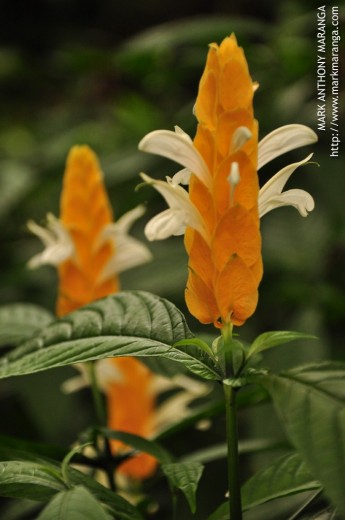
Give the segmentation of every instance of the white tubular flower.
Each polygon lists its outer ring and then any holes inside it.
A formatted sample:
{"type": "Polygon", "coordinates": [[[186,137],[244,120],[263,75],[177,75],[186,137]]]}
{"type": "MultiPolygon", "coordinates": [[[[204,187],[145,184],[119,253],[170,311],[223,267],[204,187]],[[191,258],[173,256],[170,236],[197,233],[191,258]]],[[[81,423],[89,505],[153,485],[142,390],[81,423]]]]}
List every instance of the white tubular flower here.
{"type": "Polygon", "coordinates": [[[203,226],[201,217],[195,206],[189,200],[188,192],[169,178],[165,181],[156,180],[141,172],[141,177],[147,184],[151,184],[165,199],[169,207],[169,209],[162,212],[149,221],[145,229],[146,236],[149,241],[166,239],[171,236],[175,236],[184,234],[187,225],[199,231],[202,236],[206,235],[203,226]]]}
{"type": "MultiPolygon", "coordinates": [[[[110,240],[114,246],[114,253],[102,271],[97,282],[100,283],[124,271],[145,263],[152,259],[151,253],[144,243],[129,235],[130,230],[135,221],[141,217],[145,211],[144,205],[140,205],[122,216],[116,223],[109,224],[105,227],[94,245],[94,253],[106,242],[110,240]]],[[[49,264],[56,267],[66,260],[72,259],[75,253],[75,247],[72,239],[69,233],[59,219],[58,219],[51,214],[47,214],[47,227],[40,226],[33,221],[28,221],[27,226],[30,231],[41,239],[45,247],[44,251],[36,255],[28,261],[29,268],[35,268],[45,264],[49,264]]]]}
{"type": "Polygon", "coordinates": [[[181,128],[175,126],[175,132],[167,130],[160,130],[154,131],[146,135],[139,143],[139,149],[146,152],[156,154],[167,158],[177,162],[197,176],[207,187],[210,187],[211,177],[207,166],[202,156],[194,146],[193,142],[189,135],[185,133],[181,128]]]}
{"type": "Polygon", "coordinates": [[[113,242],[115,253],[103,270],[100,277],[100,282],[124,271],[145,263],[152,259],[152,255],[148,248],[143,243],[129,235],[130,230],[135,221],[139,219],[145,212],[145,208],[142,204],[125,214],[116,222],[105,227],[100,238],[99,246],[108,240],[113,242]]]}
{"type": "Polygon", "coordinates": [[[283,192],[282,191],[289,178],[296,169],[300,166],[307,163],[311,158],[313,154],[310,154],[308,157],[301,161],[290,165],[282,169],[269,180],[259,191],[259,214],[260,218],[270,211],[278,207],[285,206],[292,206],[296,208],[303,217],[306,217],[310,211],[314,210],[314,201],[311,195],[306,191],[298,189],[293,189],[283,192]]]}
{"type": "Polygon", "coordinates": [[[27,224],[28,229],[39,238],[40,238],[46,248],[43,251],[30,259],[28,266],[33,269],[45,264],[56,266],[74,255],[75,251],[74,245],[69,233],[64,227],[59,219],[49,212],[47,215],[47,227],[40,226],[30,219],[27,224]]]}
{"type": "Polygon", "coordinates": [[[190,415],[190,410],[189,406],[195,399],[206,396],[210,391],[210,385],[204,382],[200,382],[185,375],[177,375],[170,380],[156,375],[156,380],[154,386],[155,392],[160,393],[166,390],[172,389],[181,390],[162,402],[156,411],[154,424],[156,431],[160,433],[166,429],[174,423],[177,423],[190,415]]]}
{"type": "MultiPolygon", "coordinates": [[[[116,382],[118,383],[122,381],[123,377],[120,370],[116,367],[114,363],[110,363],[108,358],[96,361],[95,366],[96,378],[100,388],[104,393],[110,384],[116,382]]],[[[63,382],[61,386],[61,391],[66,394],[73,393],[91,385],[88,368],[85,363],[73,364],[73,367],[79,371],[79,375],[73,377],[63,382]]]]}
{"type": "Polygon", "coordinates": [[[259,142],[258,149],[258,169],[259,169],[277,157],[285,153],[294,149],[317,142],[318,138],[315,132],[307,126],[299,124],[292,124],[283,126],[275,130],[266,136],[259,142]]]}
{"type": "Polygon", "coordinates": [[[239,150],[245,145],[247,141],[251,139],[252,135],[252,133],[248,128],[244,126],[239,126],[236,130],[233,136],[231,145],[232,149],[232,153],[234,153],[239,150]]]}

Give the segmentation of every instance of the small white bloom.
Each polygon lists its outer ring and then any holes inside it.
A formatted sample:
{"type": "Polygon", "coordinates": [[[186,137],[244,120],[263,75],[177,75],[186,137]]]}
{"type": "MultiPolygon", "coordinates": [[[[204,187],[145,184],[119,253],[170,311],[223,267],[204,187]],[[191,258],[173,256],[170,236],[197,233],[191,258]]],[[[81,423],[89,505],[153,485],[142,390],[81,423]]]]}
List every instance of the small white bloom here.
{"type": "Polygon", "coordinates": [[[39,238],[40,238],[46,248],[40,253],[31,258],[27,265],[31,268],[36,268],[42,265],[47,264],[57,266],[61,263],[74,255],[75,251],[74,245],[72,239],[60,220],[56,218],[53,214],[49,213],[47,216],[47,226],[45,227],[40,226],[30,219],[27,224],[28,229],[39,238]]]}
{"type": "Polygon", "coordinates": [[[306,158],[299,162],[289,165],[281,170],[270,179],[259,191],[259,214],[260,218],[270,211],[278,207],[285,206],[292,206],[296,208],[303,217],[306,217],[310,211],[314,210],[314,201],[311,195],[306,191],[298,189],[294,189],[283,192],[282,191],[289,178],[296,169],[309,161],[313,154],[311,154],[306,158]]]}
{"type": "Polygon", "coordinates": [[[152,259],[151,251],[141,242],[135,238],[130,236],[129,232],[134,222],[144,214],[145,208],[142,204],[125,214],[116,222],[105,227],[100,237],[99,246],[103,244],[108,240],[112,241],[114,248],[114,254],[101,273],[99,281],[102,281],[122,272],[147,262],[152,259]]]}
{"type": "Polygon", "coordinates": [[[199,152],[195,147],[191,138],[179,127],[175,127],[175,132],[166,130],[160,130],[154,131],[146,135],[139,143],[139,149],[146,152],[156,154],[172,160],[182,165],[194,174],[209,188],[212,180],[207,166],[203,158],[199,152]]]}
{"type": "Polygon", "coordinates": [[[232,139],[231,148],[231,153],[234,153],[239,150],[245,145],[248,140],[252,138],[252,133],[248,128],[244,126],[239,126],[236,130],[233,135],[232,139]]]}
{"type": "MultiPolygon", "coordinates": [[[[140,205],[122,216],[117,222],[105,226],[95,246],[95,252],[107,241],[112,241],[114,248],[114,254],[104,268],[99,277],[98,283],[100,283],[124,271],[150,261],[152,256],[147,246],[128,234],[135,221],[142,216],[145,211],[145,207],[140,205]]],[[[44,251],[34,256],[28,263],[30,268],[35,268],[45,264],[49,264],[57,266],[68,259],[72,259],[75,253],[75,247],[72,238],[60,220],[59,220],[51,214],[47,214],[47,227],[38,226],[34,221],[29,221],[27,225],[29,230],[34,234],[39,237],[45,246],[44,251]]]]}
{"type": "Polygon", "coordinates": [[[196,207],[191,202],[187,191],[180,186],[176,184],[168,177],[166,182],[153,179],[142,172],[141,175],[142,179],[147,183],[152,185],[164,198],[170,208],[157,215],[147,223],[145,230],[145,234],[150,241],[155,240],[162,240],[174,235],[175,236],[183,234],[187,226],[191,227],[199,231],[202,236],[205,236],[205,231],[203,227],[202,219],[196,207]]]}
{"type": "Polygon", "coordinates": [[[289,124],[281,127],[271,132],[260,141],[258,147],[258,170],[260,168],[277,157],[287,152],[297,148],[317,142],[318,138],[315,132],[307,126],[299,124],[289,124]]]}
{"type": "MultiPolygon", "coordinates": [[[[97,383],[102,391],[105,392],[110,384],[114,383],[118,383],[122,381],[123,377],[121,372],[114,363],[111,362],[106,358],[95,362],[95,372],[97,383]]],[[[72,365],[79,371],[79,375],[66,380],[61,384],[61,391],[66,394],[73,393],[87,387],[91,384],[89,375],[88,366],[84,363],[72,365]]]]}
{"type": "Polygon", "coordinates": [[[232,188],[235,188],[240,181],[240,175],[239,164],[236,162],[232,162],[231,164],[230,173],[228,177],[228,181],[232,188]]]}
{"type": "Polygon", "coordinates": [[[195,399],[206,396],[210,391],[210,384],[198,381],[185,375],[177,375],[170,379],[156,375],[153,384],[153,390],[156,394],[160,394],[168,390],[175,389],[176,393],[162,402],[156,410],[154,421],[154,427],[157,433],[163,431],[174,423],[177,423],[190,415],[190,410],[189,406],[195,399]]]}
{"type": "Polygon", "coordinates": [[[190,178],[192,174],[192,172],[186,168],[184,168],[172,176],[171,183],[175,185],[176,185],[180,184],[188,186],[190,182],[190,178]]]}

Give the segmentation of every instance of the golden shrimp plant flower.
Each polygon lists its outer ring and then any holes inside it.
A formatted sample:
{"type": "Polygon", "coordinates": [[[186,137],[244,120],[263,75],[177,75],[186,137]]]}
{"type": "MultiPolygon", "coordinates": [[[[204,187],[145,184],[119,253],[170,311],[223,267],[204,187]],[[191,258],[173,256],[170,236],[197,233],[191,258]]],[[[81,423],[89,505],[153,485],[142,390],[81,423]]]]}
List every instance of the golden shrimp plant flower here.
{"type": "Polygon", "coordinates": [[[106,296],[119,290],[118,273],[151,260],[151,254],[147,247],[128,233],[136,220],[142,216],[145,210],[143,206],[138,206],[124,215],[114,224],[112,210],[104,185],[103,176],[96,154],[87,146],[75,146],[70,150],[67,160],[60,203],[60,219],[48,213],[46,227],[41,226],[30,220],[27,225],[30,231],[39,237],[45,246],[44,251],[34,256],[29,262],[29,267],[34,268],[44,264],[50,264],[57,267],[59,276],[59,291],[57,305],[57,314],[61,316],[97,299],[106,296]]]}
{"type": "Polygon", "coordinates": [[[310,194],[300,189],[283,190],[288,179],[297,167],[309,161],[311,155],[302,161],[289,165],[281,170],[260,189],[257,171],[271,160],[288,151],[315,142],[318,138],[311,129],[303,125],[296,124],[280,127],[258,143],[258,125],[253,112],[253,96],[258,85],[252,81],[244,53],[233,34],[219,45],[212,43],[210,47],[194,110],[198,123],[196,135],[193,141],[179,126],[174,131],[162,130],[153,131],[144,137],[138,146],[142,151],[154,153],[176,161],[184,168],[167,181],[155,180],[142,172],[143,180],[154,187],[165,199],[169,208],[150,220],[144,231],[149,240],[165,239],[173,235],[184,235],[185,246],[189,257],[189,271],[185,297],[190,312],[202,323],[211,323],[221,328],[225,325],[241,325],[254,313],[258,300],[258,288],[263,272],[261,252],[260,217],[278,206],[293,205],[304,217],[314,208],[314,201],[310,194]],[[189,185],[188,191],[180,184],[189,185]]]}
{"type": "MultiPolygon", "coordinates": [[[[104,185],[102,172],[96,154],[88,146],[75,146],[70,150],[64,175],[60,215],[59,219],[48,213],[46,229],[32,221],[28,222],[28,228],[44,242],[45,249],[30,260],[29,266],[33,268],[45,264],[57,266],[59,278],[59,286],[56,315],[61,316],[97,299],[104,297],[119,290],[118,273],[150,260],[151,254],[146,246],[128,234],[132,225],[144,212],[142,205],[130,211],[114,223],[111,206],[104,185]]],[[[101,377],[101,383],[107,397],[108,425],[111,429],[121,430],[144,436],[150,435],[155,414],[155,395],[152,391],[152,386],[155,376],[149,369],[133,357],[108,359],[100,361],[101,370],[95,369],[101,377]]],[[[142,453],[127,462],[118,470],[124,475],[140,480],[150,475],[157,465],[156,459],[142,453]]],[[[113,446],[115,453],[125,449],[123,445],[114,441],[113,446]]]]}

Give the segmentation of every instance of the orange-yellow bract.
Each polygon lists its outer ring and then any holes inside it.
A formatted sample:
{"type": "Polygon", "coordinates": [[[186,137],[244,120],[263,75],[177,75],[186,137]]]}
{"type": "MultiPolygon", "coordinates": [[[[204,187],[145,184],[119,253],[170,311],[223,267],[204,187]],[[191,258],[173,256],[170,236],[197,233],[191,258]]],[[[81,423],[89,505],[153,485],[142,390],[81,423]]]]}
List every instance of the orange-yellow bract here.
{"type": "Polygon", "coordinates": [[[204,236],[190,226],[186,228],[185,243],[189,258],[189,276],[185,295],[189,311],[202,323],[212,323],[218,328],[229,322],[241,326],[254,311],[258,300],[258,285],[262,276],[261,241],[259,228],[258,199],[259,188],[257,172],[258,126],[253,114],[253,96],[256,85],[252,82],[243,50],[237,46],[236,37],[232,35],[224,40],[219,47],[215,43],[210,46],[205,70],[201,79],[195,109],[198,125],[194,144],[206,163],[211,177],[207,187],[197,175],[192,174],[189,189],[189,198],[199,211],[205,231],[204,236]],[[237,147],[236,143],[239,130],[244,127],[250,131],[251,136],[243,146],[237,147]]]}
{"type": "Polygon", "coordinates": [[[63,182],[63,187],[60,204],[60,219],[65,229],[70,233],[75,249],[74,256],[64,261],[58,266],[59,278],[59,291],[57,305],[57,314],[61,316],[86,304],[115,292],[119,289],[118,277],[114,276],[103,281],[99,281],[102,271],[114,252],[114,246],[109,240],[101,245],[100,238],[105,227],[113,222],[113,216],[111,206],[103,182],[103,177],[97,157],[88,146],[75,146],[69,152],[63,182]]]}
{"type": "MultiPolygon", "coordinates": [[[[59,287],[57,305],[57,316],[62,316],[97,299],[107,296],[119,290],[119,282],[117,274],[113,271],[110,276],[107,268],[117,253],[115,240],[108,238],[106,232],[113,223],[113,214],[103,180],[103,176],[96,154],[87,146],[74,146],[68,155],[61,198],[60,221],[52,220],[55,232],[65,243],[54,247],[51,237],[44,240],[48,232],[33,223],[29,223],[29,228],[45,241],[49,255],[49,262],[57,266],[59,277],[59,287]],[[60,254],[59,262],[53,256],[58,250],[60,254]]],[[[105,390],[107,401],[109,428],[149,437],[152,433],[152,419],[155,413],[155,398],[151,388],[153,376],[150,370],[133,357],[109,359],[119,377],[103,386],[105,390]]],[[[149,477],[156,468],[157,460],[146,454],[140,454],[127,461],[118,469],[119,473],[137,479],[149,477]]],[[[149,253],[134,239],[128,237],[129,247],[133,249],[133,254],[142,255],[142,261],[147,261],[149,253]]],[[[111,441],[114,453],[126,451],[126,447],[121,442],[111,441]]],[[[35,265],[46,262],[44,253],[36,256],[35,265]]],[[[135,259],[130,263],[135,265],[139,262],[135,259]]]]}
{"type": "MultiPolygon", "coordinates": [[[[155,430],[154,417],[154,413],[156,405],[156,397],[152,387],[153,379],[153,374],[146,366],[136,359],[132,357],[112,359],[111,362],[116,363],[116,368],[121,372],[121,380],[113,383],[109,383],[107,395],[108,422],[111,429],[124,431],[145,437],[150,437],[155,430]]],[[[122,464],[119,468],[119,472],[134,479],[143,479],[151,475],[157,467],[157,460],[153,457],[147,454],[142,454],[130,459],[122,464]]],[[[111,441],[114,451],[120,453],[127,450],[121,441],[111,441]]]]}

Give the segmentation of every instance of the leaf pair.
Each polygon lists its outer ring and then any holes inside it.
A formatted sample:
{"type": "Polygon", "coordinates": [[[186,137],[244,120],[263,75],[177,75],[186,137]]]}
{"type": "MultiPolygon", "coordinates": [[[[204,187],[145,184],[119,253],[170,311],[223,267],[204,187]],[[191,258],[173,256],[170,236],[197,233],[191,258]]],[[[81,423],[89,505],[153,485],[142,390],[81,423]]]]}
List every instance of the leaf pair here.
{"type": "Polygon", "coordinates": [[[218,368],[213,359],[197,346],[172,347],[180,340],[193,337],[181,312],[172,303],[146,292],[134,291],[132,292],[123,292],[88,305],[50,324],[33,338],[28,340],[0,360],[0,378],[18,375],[22,375],[71,364],[111,357],[131,356],[144,357],[160,357],[181,363],[192,372],[206,379],[220,379],[218,368]]]}

